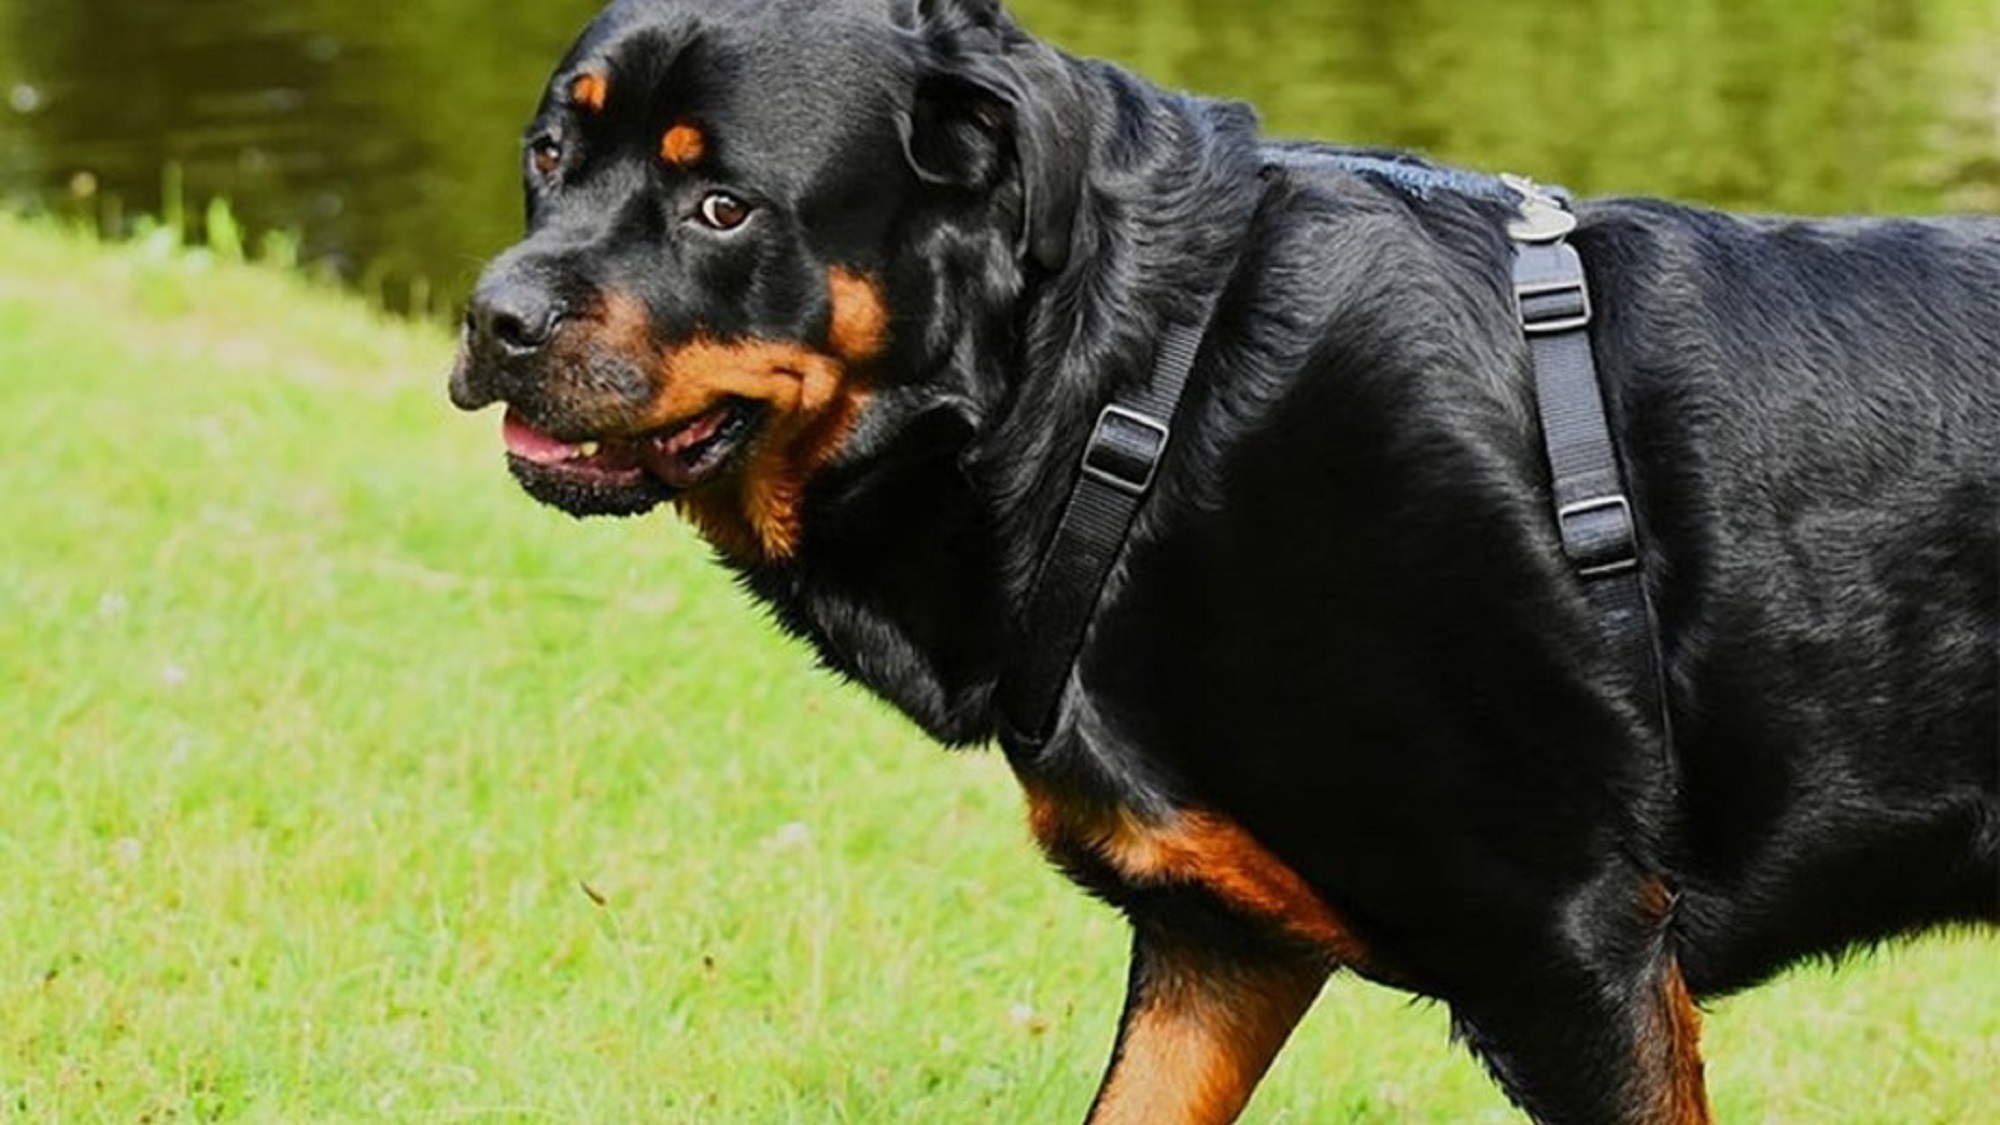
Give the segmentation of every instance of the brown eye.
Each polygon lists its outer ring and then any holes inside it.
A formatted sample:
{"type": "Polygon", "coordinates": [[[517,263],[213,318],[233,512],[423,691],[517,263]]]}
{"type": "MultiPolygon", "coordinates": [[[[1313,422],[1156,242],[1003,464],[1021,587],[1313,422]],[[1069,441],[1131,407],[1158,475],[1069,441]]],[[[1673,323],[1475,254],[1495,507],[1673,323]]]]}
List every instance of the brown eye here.
{"type": "Polygon", "coordinates": [[[750,205],[727,193],[713,191],[701,200],[698,213],[703,224],[718,231],[730,231],[740,226],[750,215],[750,205]]]}
{"type": "Polygon", "coordinates": [[[552,177],[560,168],[563,160],[564,150],[560,142],[551,137],[544,137],[533,142],[530,147],[530,163],[536,174],[544,178],[552,177]]]}

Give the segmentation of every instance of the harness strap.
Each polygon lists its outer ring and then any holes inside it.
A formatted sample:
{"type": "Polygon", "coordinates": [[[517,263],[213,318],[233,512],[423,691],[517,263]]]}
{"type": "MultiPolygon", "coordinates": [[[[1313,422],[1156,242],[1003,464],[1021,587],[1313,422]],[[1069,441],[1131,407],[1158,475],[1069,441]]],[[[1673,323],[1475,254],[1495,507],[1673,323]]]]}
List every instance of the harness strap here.
{"type": "Polygon", "coordinates": [[[1592,310],[1584,268],[1578,252],[1565,240],[1576,221],[1560,201],[1530,182],[1509,177],[1507,181],[1522,197],[1521,216],[1508,228],[1517,248],[1513,274],[1520,323],[1530,351],[1542,432],[1551,473],[1552,504],[1563,551],[1581,582],[1618,674],[1644,721],[1656,728],[1663,752],[1670,744],[1669,716],[1664,706],[1655,620],[1643,579],[1636,523],[1607,418],[1589,334],[1592,310]]]}
{"type": "MultiPolygon", "coordinates": [[[[1533,183],[1507,176],[1503,183],[1520,201],[1520,217],[1508,228],[1516,247],[1514,278],[1520,325],[1530,348],[1538,405],[1550,468],[1554,516],[1564,552],[1578,575],[1624,685],[1645,722],[1655,727],[1671,770],[1669,715],[1664,707],[1653,615],[1641,572],[1637,530],[1606,416],[1588,331],[1592,313],[1582,259],[1564,239],[1577,223],[1564,204],[1533,183]]],[[[1004,742],[1012,754],[1032,754],[1052,734],[1059,702],[1110,573],[1167,450],[1180,400],[1213,315],[1217,293],[1206,296],[1193,323],[1173,323],[1163,330],[1151,380],[1118,393],[1100,412],[1081,459],[1075,483],[1031,587],[999,689],[1004,742]]]]}
{"type": "Polygon", "coordinates": [[[1000,692],[1009,749],[1031,750],[1046,742],[1054,727],[1057,705],[1110,572],[1164,457],[1178,405],[1213,313],[1215,294],[1204,301],[1195,323],[1170,323],[1161,335],[1152,378],[1115,396],[1100,412],[1080,462],[1079,475],[1035,579],[1000,692]]]}

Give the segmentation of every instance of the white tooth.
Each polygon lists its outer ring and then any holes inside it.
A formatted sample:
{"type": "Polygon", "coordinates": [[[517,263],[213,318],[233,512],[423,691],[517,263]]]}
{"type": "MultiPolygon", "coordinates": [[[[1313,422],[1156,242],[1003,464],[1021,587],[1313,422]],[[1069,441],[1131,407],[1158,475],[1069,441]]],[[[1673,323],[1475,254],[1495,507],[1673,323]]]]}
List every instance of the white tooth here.
{"type": "Polygon", "coordinates": [[[575,459],[588,459],[596,456],[600,448],[600,443],[596,441],[586,441],[576,447],[575,459]]]}

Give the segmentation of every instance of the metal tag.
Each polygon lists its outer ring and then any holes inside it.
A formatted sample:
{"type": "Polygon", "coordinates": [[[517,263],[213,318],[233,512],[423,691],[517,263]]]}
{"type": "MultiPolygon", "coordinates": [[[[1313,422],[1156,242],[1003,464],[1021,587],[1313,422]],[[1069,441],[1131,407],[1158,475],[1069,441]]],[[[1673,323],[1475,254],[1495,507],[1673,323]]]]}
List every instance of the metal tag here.
{"type": "Polygon", "coordinates": [[[1515,174],[1501,174],[1500,180],[1521,197],[1518,216],[1508,223],[1508,234],[1517,241],[1532,243],[1546,243],[1559,241],[1577,227],[1577,218],[1555,198],[1534,182],[1515,174]]]}

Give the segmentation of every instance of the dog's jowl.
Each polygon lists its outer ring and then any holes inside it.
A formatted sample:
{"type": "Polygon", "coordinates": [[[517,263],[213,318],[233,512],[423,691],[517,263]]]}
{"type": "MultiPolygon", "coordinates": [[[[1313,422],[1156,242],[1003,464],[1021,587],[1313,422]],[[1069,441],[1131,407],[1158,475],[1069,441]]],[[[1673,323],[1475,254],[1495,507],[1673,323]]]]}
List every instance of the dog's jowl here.
{"type": "Polygon", "coordinates": [[[1027,791],[1032,836],[1059,867],[1128,916],[1134,936],[1129,994],[1093,1123],[1230,1122],[1329,974],[1341,968],[1447,1004],[1464,1041],[1537,1122],[1685,1125],[1709,1120],[1695,1001],[1755,984],[1802,958],[1940,925],[2000,920],[2000,220],[1756,220],[1637,200],[1566,202],[1531,186],[1387,153],[1261,140],[1249,108],[1175,93],[1033,39],[991,0],[621,0],[595,21],[553,75],[523,147],[529,232],[490,266],[473,297],[451,398],[467,410],[504,402],[508,465],[533,496],[581,516],[678,508],[794,634],[950,745],[998,743],[1027,791]],[[1597,469],[1565,470],[1573,439],[1603,445],[1597,469]],[[1575,273],[1521,281],[1538,260],[1575,273]]]}

